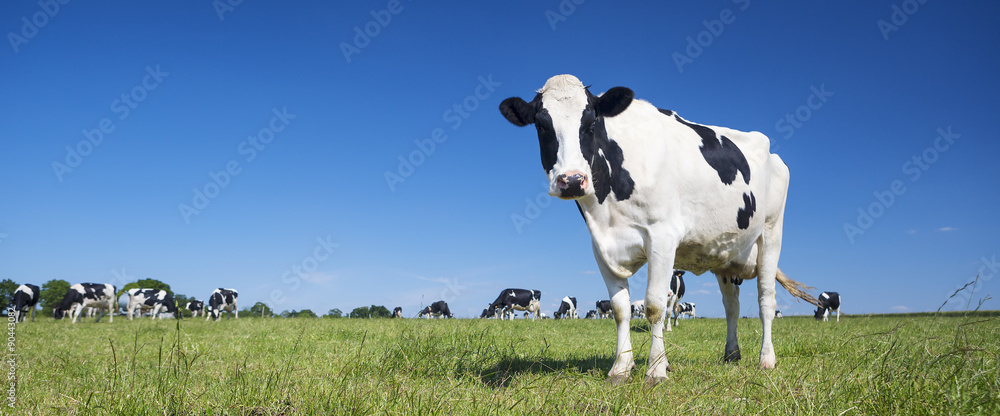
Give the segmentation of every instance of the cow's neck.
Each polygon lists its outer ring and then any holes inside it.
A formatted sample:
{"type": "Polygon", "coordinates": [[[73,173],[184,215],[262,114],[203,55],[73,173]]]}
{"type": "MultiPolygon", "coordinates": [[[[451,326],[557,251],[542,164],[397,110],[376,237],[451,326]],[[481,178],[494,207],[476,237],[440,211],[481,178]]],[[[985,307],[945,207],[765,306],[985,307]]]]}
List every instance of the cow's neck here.
{"type": "Polygon", "coordinates": [[[627,203],[608,198],[603,203],[599,203],[596,196],[588,195],[576,201],[590,231],[595,249],[609,268],[615,275],[625,278],[631,276],[645,264],[646,260],[644,249],[648,234],[644,232],[645,228],[636,221],[627,203]]]}

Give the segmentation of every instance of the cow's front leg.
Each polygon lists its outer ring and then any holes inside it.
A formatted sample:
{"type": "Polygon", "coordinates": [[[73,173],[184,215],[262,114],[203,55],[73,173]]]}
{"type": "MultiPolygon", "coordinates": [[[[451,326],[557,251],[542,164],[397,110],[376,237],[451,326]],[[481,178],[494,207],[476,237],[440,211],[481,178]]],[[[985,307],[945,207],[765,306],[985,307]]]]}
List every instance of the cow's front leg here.
{"type": "Polygon", "coordinates": [[[737,327],[739,311],[739,285],[743,280],[730,276],[717,276],[726,314],[727,333],[724,357],[725,362],[734,362],[740,360],[741,356],[737,336],[737,327]]]}
{"type": "Polygon", "coordinates": [[[645,379],[645,385],[652,386],[658,384],[667,378],[667,372],[671,370],[666,356],[663,338],[664,320],[669,327],[671,302],[669,304],[670,294],[670,283],[672,276],[675,249],[658,250],[654,248],[646,251],[653,254],[649,256],[648,281],[645,299],[645,315],[651,326],[651,343],[648,367],[645,379]]]}
{"type": "Polygon", "coordinates": [[[630,335],[630,305],[628,285],[628,281],[613,274],[604,263],[598,253],[597,258],[599,268],[607,287],[611,300],[617,331],[617,338],[615,362],[608,374],[607,381],[614,385],[619,385],[628,379],[632,370],[635,366],[630,335]]]}

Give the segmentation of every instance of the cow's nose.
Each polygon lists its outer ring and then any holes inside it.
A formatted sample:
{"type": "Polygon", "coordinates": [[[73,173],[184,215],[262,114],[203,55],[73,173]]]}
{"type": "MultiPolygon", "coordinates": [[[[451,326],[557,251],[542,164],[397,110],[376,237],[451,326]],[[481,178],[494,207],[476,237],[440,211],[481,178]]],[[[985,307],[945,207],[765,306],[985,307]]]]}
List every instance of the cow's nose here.
{"type": "Polygon", "coordinates": [[[587,176],[581,172],[577,171],[572,171],[559,175],[557,178],[557,185],[559,189],[565,191],[582,190],[586,187],[587,176]]]}

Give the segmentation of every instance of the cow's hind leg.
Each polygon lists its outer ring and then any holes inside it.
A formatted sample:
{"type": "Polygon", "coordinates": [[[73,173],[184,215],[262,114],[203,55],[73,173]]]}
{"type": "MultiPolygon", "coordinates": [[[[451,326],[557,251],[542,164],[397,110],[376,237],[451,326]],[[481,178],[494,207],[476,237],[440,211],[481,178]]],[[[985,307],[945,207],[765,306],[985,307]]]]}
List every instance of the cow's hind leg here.
{"type": "Polygon", "coordinates": [[[737,327],[739,311],[739,285],[742,281],[735,277],[717,275],[726,315],[727,332],[724,359],[727,363],[741,360],[740,350],[737,338],[737,327]]]}

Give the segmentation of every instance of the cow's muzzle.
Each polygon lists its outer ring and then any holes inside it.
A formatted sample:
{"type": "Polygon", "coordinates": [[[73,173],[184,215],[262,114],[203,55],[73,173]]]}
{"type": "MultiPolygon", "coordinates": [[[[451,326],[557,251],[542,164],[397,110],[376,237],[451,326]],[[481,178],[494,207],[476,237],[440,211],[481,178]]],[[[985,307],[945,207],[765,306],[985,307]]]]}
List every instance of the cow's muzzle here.
{"type": "Polygon", "coordinates": [[[558,176],[556,180],[556,185],[560,192],[559,197],[565,199],[574,199],[584,196],[588,183],[587,175],[578,171],[571,171],[558,176]]]}

